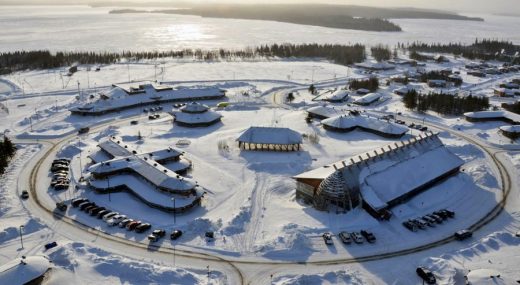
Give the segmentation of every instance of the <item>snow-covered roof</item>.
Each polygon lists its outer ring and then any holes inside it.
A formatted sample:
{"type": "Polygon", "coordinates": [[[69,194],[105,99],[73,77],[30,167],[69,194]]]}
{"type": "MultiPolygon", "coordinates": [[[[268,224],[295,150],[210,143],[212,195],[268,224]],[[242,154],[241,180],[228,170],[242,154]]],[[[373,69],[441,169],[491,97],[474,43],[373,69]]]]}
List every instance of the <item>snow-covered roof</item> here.
{"type": "Polygon", "coordinates": [[[198,124],[214,122],[222,117],[222,115],[214,111],[209,110],[211,111],[207,111],[200,113],[199,111],[198,113],[192,112],[192,113],[180,111],[173,111],[172,114],[175,118],[175,121],[187,124],[198,124]]]}
{"type": "MultiPolygon", "coordinates": [[[[99,143],[98,145],[103,151],[107,153],[113,158],[118,158],[130,156],[137,154],[137,152],[130,147],[127,143],[126,145],[120,137],[112,136],[107,139],[99,143]]],[[[160,150],[147,153],[143,153],[138,156],[147,157],[159,161],[172,159],[180,156],[183,152],[172,147],[168,147],[168,148],[160,150]]],[[[94,161],[100,161],[102,155],[93,155],[91,156],[94,161]]]]}
{"type": "Polygon", "coordinates": [[[394,90],[394,93],[399,94],[405,94],[413,90],[415,90],[417,89],[411,86],[403,86],[405,87],[398,88],[394,90]]]}
{"type": "Polygon", "coordinates": [[[209,107],[205,105],[201,104],[197,102],[191,102],[180,108],[180,111],[187,113],[200,113],[205,112],[209,110],[209,107]]]}
{"type": "MultiPolygon", "coordinates": [[[[297,175],[294,179],[311,179],[324,180],[340,170],[344,181],[345,188],[355,188],[359,187],[364,201],[376,210],[386,207],[391,201],[461,166],[465,162],[449,151],[435,134],[429,134],[381,148],[381,149],[359,155],[297,175]]],[[[334,192],[332,188],[329,192],[334,192]]]]}
{"type": "Polygon", "coordinates": [[[321,121],[322,124],[336,129],[349,129],[358,127],[392,135],[404,135],[409,129],[405,126],[393,123],[388,121],[362,115],[342,115],[326,119],[321,121]]]}
{"type": "Polygon", "coordinates": [[[520,133],[520,125],[513,125],[509,126],[503,126],[499,128],[501,130],[505,132],[514,133],[520,133]]]}
{"type": "Polygon", "coordinates": [[[369,93],[359,98],[354,101],[355,104],[362,104],[360,105],[370,104],[378,100],[382,97],[382,94],[380,93],[369,93]]]}
{"type": "Polygon", "coordinates": [[[157,89],[150,85],[145,84],[139,93],[132,93],[132,95],[128,94],[129,87],[122,85],[115,86],[107,92],[102,93],[106,99],[101,98],[96,101],[88,103],[84,105],[71,108],[70,111],[74,113],[90,113],[94,114],[113,111],[125,108],[141,106],[148,104],[153,104],[159,102],[186,101],[188,100],[215,99],[220,98],[224,95],[224,91],[216,86],[209,87],[205,86],[195,87],[180,87],[168,89],[164,87],[157,89]]]}
{"type": "Polygon", "coordinates": [[[108,161],[95,164],[89,167],[89,171],[95,175],[112,173],[121,171],[132,171],[141,176],[154,185],[164,190],[177,192],[182,191],[189,191],[196,187],[196,183],[190,179],[181,176],[158,163],[155,160],[147,159],[136,156],[134,157],[119,158],[108,161]]]}
{"type": "Polygon", "coordinates": [[[44,274],[52,267],[52,263],[47,257],[43,256],[28,256],[24,258],[17,258],[1,266],[0,267],[0,284],[19,285],[26,284],[33,280],[38,278],[44,274]]]}
{"type": "Polygon", "coordinates": [[[502,110],[498,110],[500,111],[486,111],[472,112],[464,113],[464,116],[469,118],[480,119],[498,119],[503,118],[508,119],[516,123],[520,123],[520,115],[508,111],[502,110]]]}
{"type": "Polygon", "coordinates": [[[291,129],[287,128],[265,127],[251,127],[240,135],[237,141],[247,143],[270,144],[285,145],[302,144],[302,138],[301,134],[291,129]]]}
{"type": "Polygon", "coordinates": [[[306,110],[307,113],[314,114],[319,116],[328,118],[344,114],[345,110],[337,109],[332,107],[322,106],[316,106],[310,108],[306,110]]]}
{"type": "Polygon", "coordinates": [[[343,89],[340,89],[333,92],[328,92],[320,96],[319,99],[325,101],[344,101],[349,96],[349,92],[348,91],[343,89]]]}
{"type": "Polygon", "coordinates": [[[147,203],[168,210],[173,209],[173,203],[171,199],[175,198],[175,204],[176,208],[183,207],[193,204],[196,199],[200,198],[203,194],[203,190],[199,187],[195,187],[191,195],[178,195],[174,193],[170,193],[161,191],[156,191],[150,188],[149,184],[143,180],[136,177],[130,174],[123,174],[110,178],[110,185],[109,186],[106,180],[97,180],[93,179],[89,180],[89,184],[96,189],[106,189],[110,186],[110,188],[124,185],[136,196],[147,203]]]}

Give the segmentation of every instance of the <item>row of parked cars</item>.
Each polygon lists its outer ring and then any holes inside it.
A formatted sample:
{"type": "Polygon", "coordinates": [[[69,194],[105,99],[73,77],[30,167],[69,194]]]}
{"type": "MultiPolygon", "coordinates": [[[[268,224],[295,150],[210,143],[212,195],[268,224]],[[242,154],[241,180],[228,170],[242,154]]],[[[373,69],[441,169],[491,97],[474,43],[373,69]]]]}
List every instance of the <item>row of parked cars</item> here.
{"type": "Polygon", "coordinates": [[[414,219],[410,219],[402,223],[404,227],[405,227],[411,231],[414,232],[418,231],[419,229],[423,230],[429,227],[434,227],[438,224],[442,224],[445,221],[450,218],[455,218],[455,212],[446,209],[442,209],[426,215],[414,219]]]}
{"type": "MultiPolygon", "coordinates": [[[[365,240],[369,243],[375,243],[376,239],[375,235],[371,232],[367,230],[362,230],[359,232],[349,232],[343,231],[338,234],[339,237],[341,241],[345,244],[350,244],[353,242],[357,244],[362,244],[365,240]]],[[[326,245],[333,245],[332,234],[330,233],[324,233],[322,236],[326,245]]]]}
{"type": "Polygon", "coordinates": [[[145,108],[144,107],[143,112],[147,113],[148,112],[155,112],[162,111],[163,109],[163,107],[161,106],[156,106],[158,107],[145,108]]]}
{"type": "Polygon", "coordinates": [[[69,173],[70,159],[61,158],[60,159],[56,159],[52,162],[50,171],[52,172],[52,178],[50,186],[56,190],[64,190],[68,189],[70,185],[70,181],[68,177],[69,173]]]}
{"type": "MultiPolygon", "coordinates": [[[[81,210],[87,213],[91,216],[104,220],[108,226],[113,227],[117,226],[121,228],[124,228],[129,231],[134,231],[137,233],[143,233],[151,229],[152,225],[148,223],[144,223],[140,221],[129,218],[125,215],[110,210],[104,207],[96,205],[96,203],[90,201],[86,198],[79,198],[72,200],[72,206],[81,210]]],[[[155,242],[166,235],[166,231],[162,229],[155,230],[148,236],[148,240],[155,242]]],[[[178,239],[182,235],[182,231],[178,230],[175,230],[169,235],[172,240],[178,239]]]]}

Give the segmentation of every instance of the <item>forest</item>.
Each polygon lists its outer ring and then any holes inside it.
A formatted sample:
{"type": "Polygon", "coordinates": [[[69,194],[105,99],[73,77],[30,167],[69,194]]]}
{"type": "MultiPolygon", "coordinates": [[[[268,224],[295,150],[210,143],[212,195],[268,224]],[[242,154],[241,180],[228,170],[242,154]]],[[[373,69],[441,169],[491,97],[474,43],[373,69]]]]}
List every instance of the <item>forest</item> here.
{"type": "Polygon", "coordinates": [[[474,43],[470,45],[465,45],[460,43],[438,44],[430,44],[417,42],[406,44],[398,44],[399,48],[410,50],[410,58],[418,60],[426,60],[429,58],[420,58],[421,55],[417,52],[440,53],[446,53],[461,56],[468,59],[475,60],[496,60],[518,64],[520,63],[520,57],[518,56],[520,52],[520,45],[516,45],[511,42],[507,41],[484,39],[480,40],[476,39],[474,43]]]}
{"type": "Polygon", "coordinates": [[[0,174],[4,174],[5,170],[7,167],[10,160],[14,155],[16,151],[16,148],[11,141],[7,136],[4,136],[4,137],[3,141],[0,141],[0,174]]]}
{"type": "Polygon", "coordinates": [[[469,96],[463,97],[439,93],[431,93],[424,95],[419,93],[415,90],[411,90],[403,96],[403,102],[406,108],[412,110],[420,112],[425,112],[429,110],[436,112],[443,115],[462,115],[463,113],[487,110],[489,107],[489,100],[487,97],[469,96]]]}
{"type": "Polygon", "coordinates": [[[366,57],[364,45],[303,44],[299,45],[295,44],[273,44],[239,50],[226,50],[222,49],[216,50],[187,49],[175,51],[127,52],[58,52],[53,54],[49,51],[21,51],[0,53],[0,74],[8,74],[12,72],[24,70],[56,68],[70,66],[74,64],[111,64],[121,62],[124,60],[134,62],[142,60],[153,60],[163,58],[190,58],[209,61],[216,60],[249,59],[263,57],[294,58],[322,58],[338,64],[347,65],[364,61],[366,57]]]}

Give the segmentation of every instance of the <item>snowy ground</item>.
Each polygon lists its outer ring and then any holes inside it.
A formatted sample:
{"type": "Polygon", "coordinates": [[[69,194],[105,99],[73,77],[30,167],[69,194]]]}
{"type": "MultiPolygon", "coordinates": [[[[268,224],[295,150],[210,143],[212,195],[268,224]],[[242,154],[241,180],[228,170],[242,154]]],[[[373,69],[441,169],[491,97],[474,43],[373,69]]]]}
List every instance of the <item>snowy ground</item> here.
{"type": "MultiPolygon", "coordinates": [[[[393,210],[395,217],[389,222],[379,222],[360,209],[347,213],[319,212],[295,199],[292,176],[396,141],[357,131],[343,135],[326,131],[317,122],[305,123],[305,109],[319,104],[306,90],[313,78],[320,91],[345,86],[347,77],[367,77],[362,71],[321,61],[277,61],[214,63],[169,61],[165,65],[164,80],[183,85],[196,84],[226,84],[231,107],[218,111],[223,115],[222,122],[208,128],[191,129],[172,125],[171,116],[163,112],[159,120],[149,121],[146,114],[137,109],[102,116],[98,118],[69,116],[66,109],[78,104],[76,80],[82,88],[90,85],[104,91],[111,83],[128,81],[128,67],[124,65],[104,66],[99,73],[87,72],[83,66],[64,88],[58,71],[29,71],[1,78],[5,86],[14,86],[2,102],[10,111],[1,115],[0,130],[9,129],[11,135],[29,141],[57,142],[80,127],[101,124],[101,128],[85,136],[71,138],[60,145],[57,156],[72,157],[72,179],[77,180],[88,165],[88,155],[98,150],[95,144],[108,135],[118,135],[142,153],[176,145],[178,140],[190,140],[190,145],[181,148],[195,165],[188,175],[209,191],[201,207],[178,217],[175,225],[171,215],[149,208],[128,194],[98,195],[84,188],[58,192],[48,188],[50,178],[46,168],[41,170],[38,183],[39,196],[44,206],[53,207],[54,202],[84,195],[102,205],[167,230],[179,228],[186,232],[176,245],[180,248],[208,252],[235,259],[282,261],[328,260],[364,256],[398,250],[429,243],[450,236],[455,231],[473,224],[494,207],[501,196],[496,171],[479,148],[446,132],[441,132],[440,137],[449,149],[466,161],[462,172],[393,210]],[[234,139],[249,126],[269,126],[288,127],[304,134],[319,134],[319,144],[304,141],[303,151],[296,153],[240,152],[234,139]],[[456,210],[457,218],[436,227],[415,233],[408,232],[401,222],[442,208],[456,210]],[[375,245],[344,245],[335,237],[334,246],[326,247],[320,235],[326,231],[334,232],[371,229],[379,239],[375,245]],[[201,235],[208,229],[217,231],[217,239],[209,244],[201,235]],[[293,104],[283,104],[283,98],[288,91],[297,92],[293,104]],[[229,151],[219,150],[218,144],[228,144],[229,151]],[[139,131],[144,137],[144,141],[136,141],[139,131]],[[130,126],[130,120],[138,120],[138,126],[130,126]]],[[[98,284],[130,283],[137,284],[160,283],[172,279],[181,284],[203,283],[206,277],[203,264],[184,265],[171,269],[168,257],[160,257],[153,263],[154,253],[147,253],[144,259],[135,252],[120,255],[94,240],[73,240],[74,235],[60,235],[60,224],[38,219],[17,199],[22,186],[16,187],[18,175],[42,146],[24,144],[3,179],[0,196],[2,227],[0,231],[0,263],[24,254],[42,253],[42,243],[58,239],[60,247],[48,253],[58,268],[51,278],[52,284],[62,284],[73,277],[78,283],[93,280],[98,284]],[[18,225],[24,225],[24,250],[19,249],[18,225]]],[[[404,257],[344,266],[301,268],[279,271],[271,268],[274,284],[417,284],[419,280],[413,271],[416,265],[427,265],[439,274],[440,284],[459,284],[465,269],[489,267],[513,278],[519,278],[513,270],[519,241],[513,236],[519,225],[518,213],[513,206],[469,242],[449,245],[404,257]],[[394,261],[407,266],[404,275],[397,269],[387,270],[394,261]]],[[[449,126],[493,144],[510,145],[496,130],[498,123],[473,124],[456,118],[444,118],[430,112],[424,116],[426,121],[449,126]]],[[[404,116],[423,117],[405,110],[399,96],[392,93],[400,85],[391,85],[380,90],[388,100],[370,107],[350,107],[346,104],[331,104],[339,108],[353,108],[372,112],[402,112],[404,116]]],[[[68,217],[121,238],[146,243],[145,236],[107,226],[72,207],[65,212],[68,217]]],[[[503,75],[483,80],[467,77],[462,89],[491,97],[490,89],[513,75],[503,75]]],[[[160,66],[155,70],[153,63],[130,64],[131,79],[155,79],[163,80],[160,66]]],[[[224,270],[215,270],[210,282],[232,284],[224,270]]],[[[429,69],[449,67],[463,69],[464,60],[454,60],[449,65],[427,64],[429,69]]],[[[381,79],[410,69],[399,66],[398,70],[380,73],[381,79]]],[[[167,238],[157,244],[170,249],[174,244],[167,238]]],[[[520,158],[512,151],[512,163],[518,167],[520,158]]],[[[513,201],[518,204],[518,192],[513,192],[513,201]]],[[[417,84],[418,89],[429,90],[424,84],[417,84]]],[[[172,108],[171,104],[164,104],[165,112],[172,108]]],[[[217,102],[203,102],[213,107],[217,102]]],[[[493,104],[501,102],[492,97],[493,104]]]]}

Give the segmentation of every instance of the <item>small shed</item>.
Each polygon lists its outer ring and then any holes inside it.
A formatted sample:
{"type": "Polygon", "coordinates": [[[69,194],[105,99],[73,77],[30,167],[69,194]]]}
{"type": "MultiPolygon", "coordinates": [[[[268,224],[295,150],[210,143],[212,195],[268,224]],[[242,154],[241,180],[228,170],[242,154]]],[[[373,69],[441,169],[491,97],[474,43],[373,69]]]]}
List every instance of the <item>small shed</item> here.
{"type": "Polygon", "coordinates": [[[263,151],[298,151],[301,149],[301,145],[303,141],[301,134],[291,129],[287,128],[265,127],[251,127],[242,133],[237,140],[240,149],[244,150],[263,151]]]}

